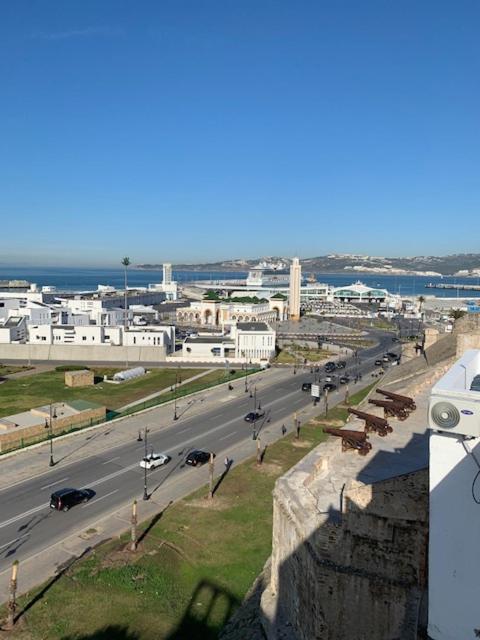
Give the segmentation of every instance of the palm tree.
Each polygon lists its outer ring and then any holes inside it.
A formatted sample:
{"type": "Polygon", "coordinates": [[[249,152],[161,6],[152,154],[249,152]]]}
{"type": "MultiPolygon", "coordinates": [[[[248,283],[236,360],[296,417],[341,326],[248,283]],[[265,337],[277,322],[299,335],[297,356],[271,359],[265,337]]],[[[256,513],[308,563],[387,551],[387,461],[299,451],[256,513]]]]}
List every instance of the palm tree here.
{"type": "Polygon", "coordinates": [[[421,314],[422,310],[422,307],[425,301],[425,297],[422,295],[421,294],[418,298],[419,306],[419,311],[421,314]]]}
{"type": "Polygon", "coordinates": [[[460,309],[451,309],[448,315],[453,321],[454,327],[455,325],[457,320],[461,318],[465,315],[466,312],[460,309]]]}
{"type": "Polygon", "coordinates": [[[128,302],[127,279],[127,269],[131,262],[129,257],[124,257],[121,262],[124,268],[124,279],[125,295],[125,299],[124,322],[124,326],[127,330],[128,320],[128,302]]]}

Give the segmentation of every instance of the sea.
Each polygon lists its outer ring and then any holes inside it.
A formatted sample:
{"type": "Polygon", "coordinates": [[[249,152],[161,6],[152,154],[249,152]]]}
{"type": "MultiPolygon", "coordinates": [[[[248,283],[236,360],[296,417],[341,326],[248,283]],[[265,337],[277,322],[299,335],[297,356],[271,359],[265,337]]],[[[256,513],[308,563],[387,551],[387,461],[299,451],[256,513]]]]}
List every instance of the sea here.
{"type": "MultiPolygon", "coordinates": [[[[15,267],[0,265],[0,280],[9,280],[20,279],[35,283],[40,287],[46,285],[55,286],[59,292],[80,292],[96,290],[99,284],[122,288],[124,283],[124,272],[122,268],[40,267],[15,267]]],[[[480,278],[458,278],[451,276],[438,277],[426,276],[406,276],[353,273],[320,273],[314,274],[318,282],[325,283],[335,286],[345,286],[359,280],[368,286],[384,288],[390,292],[404,296],[431,296],[453,298],[480,298],[480,291],[465,291],[458,289],[436,289],[425,287],[430,283],[472,284],[480,286],[480,278]]],[[[245,279],[247,272],[174,270],[173,277],[179,284],[204,280],[220,281],[230,279],[245,279]]],[[[163,275],[161,270],[142,270],[132,268],[128,270],[128,287],[144,287],[151,283],[161,283],[163,275]]]]}

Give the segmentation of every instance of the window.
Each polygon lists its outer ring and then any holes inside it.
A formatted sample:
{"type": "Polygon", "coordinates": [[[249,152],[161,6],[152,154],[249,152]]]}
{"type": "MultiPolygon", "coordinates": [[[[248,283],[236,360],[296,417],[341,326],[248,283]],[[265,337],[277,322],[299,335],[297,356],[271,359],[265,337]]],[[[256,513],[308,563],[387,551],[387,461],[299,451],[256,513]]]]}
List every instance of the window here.
{"type": "Polygon", "coordinates": [[[86,341],[86,336],[82,336],[82,341],[86,341]]]}

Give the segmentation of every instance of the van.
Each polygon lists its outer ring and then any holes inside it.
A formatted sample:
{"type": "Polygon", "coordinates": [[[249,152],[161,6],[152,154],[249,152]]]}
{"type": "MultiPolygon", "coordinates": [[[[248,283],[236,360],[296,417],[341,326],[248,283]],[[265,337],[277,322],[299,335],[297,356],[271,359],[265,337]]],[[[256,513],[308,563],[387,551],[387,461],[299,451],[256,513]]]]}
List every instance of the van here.
{"type": "Polygon", "coordinates": [[[85,490],[80,490],[69,488],[64,488],[51,494],[50,503],[50,508],[57,510],[66,512],[72,507],[82,502],[87,502],[92,496],[93,492],[85,490]]]}

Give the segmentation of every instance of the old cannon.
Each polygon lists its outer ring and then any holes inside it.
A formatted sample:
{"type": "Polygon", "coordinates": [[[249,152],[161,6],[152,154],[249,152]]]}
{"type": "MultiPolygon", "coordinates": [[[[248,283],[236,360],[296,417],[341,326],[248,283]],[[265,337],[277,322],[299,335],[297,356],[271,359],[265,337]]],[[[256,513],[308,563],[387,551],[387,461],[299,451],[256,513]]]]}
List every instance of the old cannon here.
{"type": "Polygon", "coordinates": [[[366,456],[372,448],[371,442],[368,442],[368,437],[365,431],[358,431],[324,427],[323,431],[331,435],[342,438],[342,451],[344,452],[351,449],[358,451],[359,455],[366,456]]]}
{"type": "Polygon", "coordinates": [[[413,399],[409,397],[399,394],[377,388],[376,392],[394,401],[402,403],[405,407],[411,411],[413,411],[416,409],[416,405],[413,399]]]}
{"type": "Polygon", "coordinates": [[[409,410],[401,403],[394,401],[387,400],[369,399],[368,402],[376,406],[382,407],[384,410],[384,418],[395,417],[402,421],[408,418],[409,410]]]}
{"type": "Polygon", "coordinates": [[[365,421],[365,430],[368,434],[368,432],[375,431],[379,436],[383,437],[394,430],[390,427],[387,421],[383,418],[354,409],[348,407],[348,413],[352,414],[356,416],[365,421]]]}

